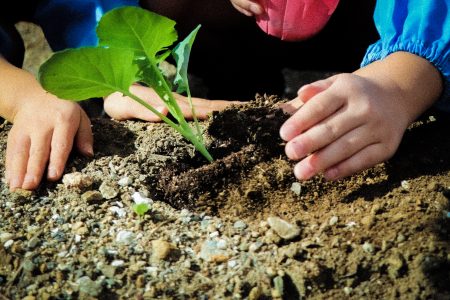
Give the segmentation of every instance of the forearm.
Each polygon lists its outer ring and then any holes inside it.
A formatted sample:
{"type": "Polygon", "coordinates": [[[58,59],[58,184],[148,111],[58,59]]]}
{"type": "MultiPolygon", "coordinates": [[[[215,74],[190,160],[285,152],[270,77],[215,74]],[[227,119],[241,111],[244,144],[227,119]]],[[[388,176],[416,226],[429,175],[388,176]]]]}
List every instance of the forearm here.
{"type": "Polygon", "coordinates": [[[13,65],[0,56],[0,116],[12,122],[17,111],[20,106],[22,101],[30,101],[33,99],[26,99],[24,92],[35,97],[39,95],[35,93],[43,93],[43,90],[32,74],[13,65]]]}
{"type": "Polygon", "coordinates": [[[410,124],[422,113],[427,109],[438,99],[442,92],[443,88],[443,81],[440,73],[433,65],[423,58],[406,52],[395,52],[384,59],[372,63],[354,72],[357,75],[368,78],[377,82],[384,89],[393,96],[405,113],[407,123],[410,124]]]}

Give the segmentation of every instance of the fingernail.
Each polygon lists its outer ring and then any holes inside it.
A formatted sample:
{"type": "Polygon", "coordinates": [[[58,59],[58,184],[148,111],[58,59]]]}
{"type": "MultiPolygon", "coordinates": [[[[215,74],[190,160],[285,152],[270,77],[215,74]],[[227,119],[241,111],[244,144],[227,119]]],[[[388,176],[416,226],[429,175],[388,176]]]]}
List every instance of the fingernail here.
{"type": "Polygon", "coordinates": [[[325,171],[324,176],[327,181],[332,181],[337,179],[339,174],[338,175],[338,170],[336,168],[332,168],[325,171]]]}
{"type": "Polygon", "coordinates": [[[287,124],[289,125],[282,125],[279,132],[280,136],[284,141],[288,141],[291,140],[295,132],[295,127],[291,125],[287,124]]]}
{"type": "Polygon", "coordinates": [[[250,7],[250,11],[256,15],[258,15],[262,13],[263,12],[260,6],[256,4],[251,4],[250,7]]]}
{"type": "Polygon", "coordinates": [[[9,185],[11,191],[14,191],[16,189],[21,187],[21,186],[20,182],[18,178],[12,178],[9,185]]]}
{"type": "Polygon", "coordinates": [[[24,179],[22,186],[26,189],[29,187],[33,187],[35,184],[37,180],[35,176],[28,174],[27,174],[24,179]]]}
{"type": "Polygon", "coordinates": [[[294,168],[294,173],[296,178],[300,180],[307,180],[311,178],[314,174],[314,170],[308,165],[304,163],[298,163],[294,168]]]}
{"type": "Polygon", "coordinates": [[[92,145],[88,145],[86,148],[86,153],[89,157],[93,157],[94,156],[94,152],[93,147],[92,145]]]}
{"type": "Polygon", "coordinates": [[[47,176],[50,180],[51,179],[57,178],[58,174],[55,168],[51,167],[48,170],[47,176]]]}
{"type": "Polygon", "coordinates": [[[93,147],[91,144],[84,144],[81,149],[83,155],[84,155],[88,157],[92,157],[94,156],[94,152],[93,147]]]}

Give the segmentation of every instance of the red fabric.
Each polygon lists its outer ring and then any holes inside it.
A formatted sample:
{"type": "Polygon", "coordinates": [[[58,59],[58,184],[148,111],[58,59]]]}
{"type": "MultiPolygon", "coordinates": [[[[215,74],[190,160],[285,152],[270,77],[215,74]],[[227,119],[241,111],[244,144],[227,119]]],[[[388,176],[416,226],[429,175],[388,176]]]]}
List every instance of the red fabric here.
{"type": "Polygon", "coordinates": [[[316,34],[325,26],[338,4],[339,0],[259,0],[265,11],[265,13],[256,17],[257,23],[262,30],[268,34],[282,39],[288,41],[304,40],[316,34]]]}

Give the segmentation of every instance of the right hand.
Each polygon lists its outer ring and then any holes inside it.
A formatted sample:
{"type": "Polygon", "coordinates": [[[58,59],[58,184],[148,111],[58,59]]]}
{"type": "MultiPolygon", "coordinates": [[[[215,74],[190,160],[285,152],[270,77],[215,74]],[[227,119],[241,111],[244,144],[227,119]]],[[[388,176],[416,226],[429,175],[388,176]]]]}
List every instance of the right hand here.
{"type": "Polygon", "coordinates": [[[260,15],[264,12],[263,7],[259,4],[257,0],[230,0],[232,5],[241,13],[245,15],[250,17],[253,16],[260,15]]]}
{"type": "Polygon", "coordinates": [[[8,136],[5,166],[5,179],[11,191],[19,188],[32,190],[37,188],[47,168],[47,179],[53,181],[58,180],[62,176],[66,162],[74,143],[79,151],[86,156],[93,156],[93,138],[89,119],[80,106],[76,103],[62,100],[44,90],[37,81],[32,74],[17,68],[0,59],[0,64],[2,88],[0,92],[0,114],[13,124],[8,136]]]}

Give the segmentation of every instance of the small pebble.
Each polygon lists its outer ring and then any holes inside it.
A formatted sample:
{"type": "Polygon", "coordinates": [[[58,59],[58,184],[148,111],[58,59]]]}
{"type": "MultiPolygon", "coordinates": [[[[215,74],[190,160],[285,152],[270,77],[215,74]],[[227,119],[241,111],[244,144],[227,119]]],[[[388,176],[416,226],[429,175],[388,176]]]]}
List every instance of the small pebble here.
{"type": "Polygon", "coordinates": [[[368,253],[371,254],[373,253],[375,249],[374,250],[374,246],[371,243],[367,242],[365,242],[362,246],[363,250],[368,253]]]}
{"type": "Polygon", "coordinates": [[[1,234],[0,232],[0,243],[4,243],[9,240],[13,239],[14,235],[10,233],[6,232],[2,232],[1,234]]]}
{"type": "Polygon", "coordinates": [[[234,228],[238,230],[242,230],[246,228],[247,226],[247,224],[240,220],[239,220],[235,222],[233,226],[234,228]]]}
{"type": "Polygon", "coordinates": [[[40,243],[40,239],[36,237],[31,238],[28,242],[28,248],[32,249],[34,248],[40,243]]]}
{"type": "Polygon", "coordinates": [[[124,187],[129,185],[133,183],[133,181],[130,177],[126,176],[124,177],[123,177],[118,181],[118,185],[122,186],[124,187]]]}
{"type": "Polygon", "coordinates": [[[292,183],[290,190],[295,194],[295,195],[300,196],[301,192],[301,184],[299,182],[296,182],[292,183]]]}
{"type": "Polygon", "coordinates": [[[14,242],[15,241],[11,239],[11,240],[6,241],[3,245],[4,248],[6,249],[10,248],[13,244],[14,242]]]}
{"type": "Polygon", "coordinates": [[[119,267],[124,265],[125,262],[122,260],[114,260],[113,262],[112,260],[111,266],[115,267],[119,267]]]}
{"type": "Polygon", "coordinates": [[[99,188],[100,193],[102,194],[103,198],[108,199],[112,199],[116,197],[118,195],[119,191],[118,191],[116,186],[114,183],[107,181],[103,181],[99,188]]]}
{"type": "Polygon", "coordinates": [[[336,216],[332,216],[329,221],[329,225],[332,226],[336,225],[338,222],[338,217],[336,216]]]}
{"type": "Polygon", "coordinates": [[[267,221],[270,227],[281,237],[286,240],[289,240],[295,238],[300,235],[300,228],[295,224],[290,223],[278,217],[268,217],[267,221]]]}
{"type": "Polygon", "coordinates": [[[124,230],[118,232],[116,238],[116,242],[123,244],[128,245],[134,242],[135,238],[135,234],[132,232],[124,230]]]}
{"type": "Polygon", "coordinates": [[[410,189],[410,185],[408,181],[406,180],[402,180],[401,183],[401,187],[406,191],[408,191],[410,189]]]}
{"type": "Polygon", "coordinates": [[[155,262],[161,261],[162,260],[166,260],[169,256],[171,252],[174,248],[169,242],[162,240],[154,240],[150,243],[152,244],[152,251],[151,260],[155,262]]]}
{"type": "Polygon", "coordinates": [[[84,189],[90,187],[93,183],[93,178],[87,175],[83,174],[79,172],[75,172],[73,173],[69,173],[64,175],[62,181],[64,185],[68,188],[84,189]]]}

